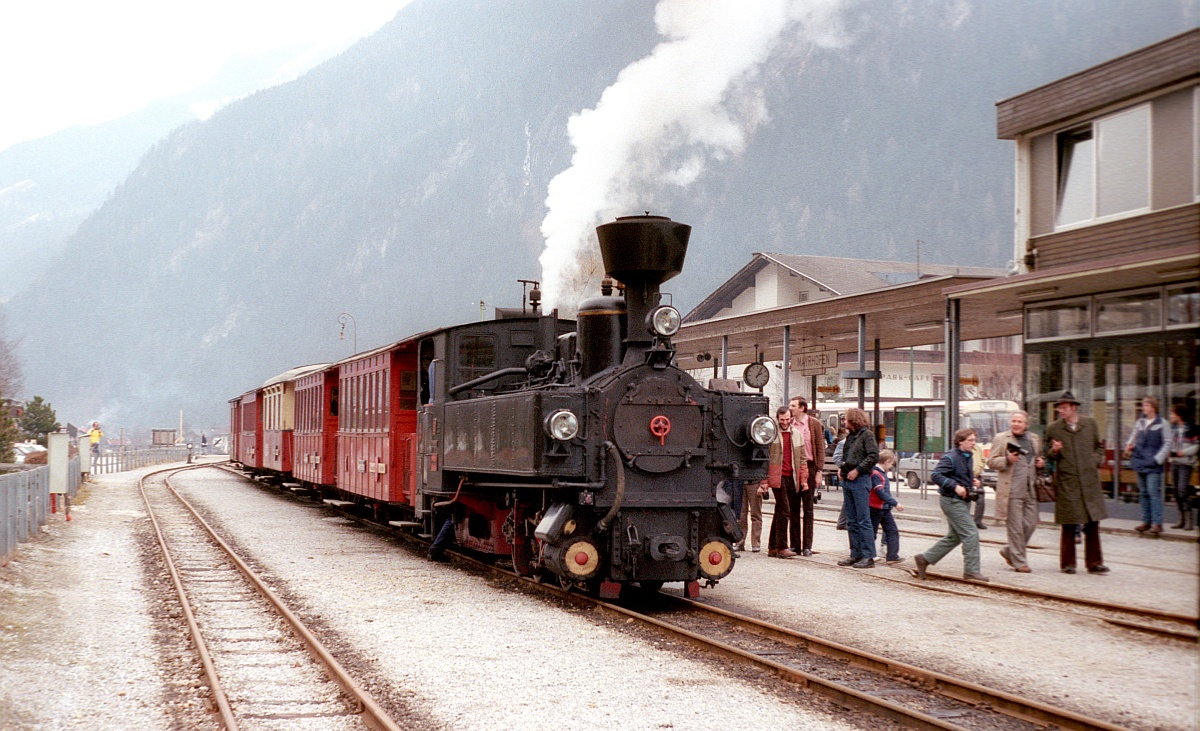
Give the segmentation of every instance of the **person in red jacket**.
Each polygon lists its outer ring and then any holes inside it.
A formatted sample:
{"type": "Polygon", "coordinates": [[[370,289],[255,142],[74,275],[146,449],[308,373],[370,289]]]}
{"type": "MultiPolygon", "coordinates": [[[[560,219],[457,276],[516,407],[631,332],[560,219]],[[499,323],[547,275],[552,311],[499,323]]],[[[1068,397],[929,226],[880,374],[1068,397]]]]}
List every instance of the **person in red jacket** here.
{"type": "Polygon", "coordinates": [[[872,535],[877,538],[881,525],[883,529],[886,548],[886,563],[897,564],[904,560],[899,554],[899,530],[891,510],[903,512],[904,508],[890,493],[887,472],[894,467],[896,460],[895,453],[887,448],[879,451],[879,460],[872,472],[872,488],[869,497],[869,505],[872,524],[872,535]]]}

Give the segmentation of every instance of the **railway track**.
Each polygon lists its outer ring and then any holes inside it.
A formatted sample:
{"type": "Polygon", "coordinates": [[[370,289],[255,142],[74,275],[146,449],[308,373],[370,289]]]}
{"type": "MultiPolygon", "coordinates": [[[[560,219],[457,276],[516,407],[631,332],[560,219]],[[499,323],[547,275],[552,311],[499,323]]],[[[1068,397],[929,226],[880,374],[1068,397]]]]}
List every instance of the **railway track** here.
{"type": "Polygon", "coordinates": [[[400,728],[348,674],[318,640],[171,486],[169,474],[211,465],[198,465],[187,468],[172,468],[147,474],[138,483],[222,725],[227,731],[261,729],[371,729],[375,731],[396,731],[400,728]]]}
{"type": "MultiPolygon", "coordinates": [[[[1048,728],[1119,730],[1125,728],[1110,723],[822,639],[818,637],[742,615],[661,593],[645,596],[638,605],[628,606],[600,600],[514,574],[505,567],[481,561],[468,555],[452,551],[455,562],[481,572],[500,574],[536,591],[588,609],[600,609],[621,618],[634,620],[652,631],[662,633],[705,652],[746,664],[826,697],[843,707],[853,707],[911,728],[1023,730],[1048,728]]],[[[414,546],[420,543],[416,538],[340,508],[339,512],[373,530],[399,533],[414,546]]]]}

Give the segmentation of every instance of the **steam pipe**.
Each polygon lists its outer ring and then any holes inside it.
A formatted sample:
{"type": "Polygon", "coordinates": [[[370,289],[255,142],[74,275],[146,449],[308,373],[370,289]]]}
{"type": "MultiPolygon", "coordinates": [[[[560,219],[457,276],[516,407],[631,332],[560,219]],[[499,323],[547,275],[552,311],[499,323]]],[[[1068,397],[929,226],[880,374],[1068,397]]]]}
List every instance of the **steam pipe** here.
{"type": "Polygon", "coordinates": [[[620,454],[616,446],[610,441],[606,441],[605,446],[615,462],[616,482],[617,480],[616,493],[614,503],[606,515],[601,519],[597,525],[597,531],[603,531],[607,529],[611,521],[619,510],[622,504],[625,490],[625,484],[624,471],[621,462],[620,454]]]}

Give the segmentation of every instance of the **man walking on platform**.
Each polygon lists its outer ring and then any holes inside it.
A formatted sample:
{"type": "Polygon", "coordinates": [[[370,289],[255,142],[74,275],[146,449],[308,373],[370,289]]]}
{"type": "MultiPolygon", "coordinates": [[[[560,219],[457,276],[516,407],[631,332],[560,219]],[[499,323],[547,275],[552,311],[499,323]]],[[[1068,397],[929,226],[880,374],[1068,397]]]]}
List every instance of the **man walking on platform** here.
{"type": "Polygon", "coordinates": [[[1063,573],[1076,574],[1075,534],[1077,526],[1082,524],[1085,541],[1085,565],[1089,573],[1106,574],[1110,570],[1103,563],[1098,522],[1107,517],[1107,509],[1097,470],[1104,457],[1104,450],[1096,420],[1078,413],[1079,401],[1068,391],[1064,391],[1055,404],[1060,418],[1050,424],[1045,433],[1045,457],[1055,464],[1056,498],[1055,522],[1062,526],[1060,545],[1060,566],[1063,573]]]}
{"type": "Polygon", "coordinates": [[[769,474],[766,483],[772,490],[776,503],[769,536],[768,556],[789,559],[798,555],[788,547],[789,532],[788,526],[792,503],[800,500],[797,484],[807,484],[807,471],[804,448],[807,429],[801,430],[793,423],[791,412],[787,406],[780,406],[777,410],[779,433],[769,450],[769,474]]]}
{"type": "Polygon", "coordinates": [[[1035,481],[1038,469],[1044,465],[1039,438],[1028,431],[1028,413],[1017,410],[1010,418],[1010,430],[997,434],[990,446],[987,465],[997,472],[995,507],[996,518],[1005,518],[1007,531],[1007,545],[1000,549],[1000,556],[1018,573],[1027,573],[1031,571],[1026,558],[1027,543],[1036,530],[1039,518],[1035,481]]]}
{"type": "Polygon", "coordinates": [[[794,422],[801,431],[807,427],[804,446],[807,480],[799,486],[800,505],[793,506],[791,532],[791,549],[805,556],[812,556],[814,524],[814,503],[817,489],[823,482],[823,472],[825,452],[824,430],[819,419],[809,414],[807,401],[802,397],[794,397],[790,399],[789,408],[794,422]],[[798,518],[800,507],[803,511],[803,518],[798,518]]]}

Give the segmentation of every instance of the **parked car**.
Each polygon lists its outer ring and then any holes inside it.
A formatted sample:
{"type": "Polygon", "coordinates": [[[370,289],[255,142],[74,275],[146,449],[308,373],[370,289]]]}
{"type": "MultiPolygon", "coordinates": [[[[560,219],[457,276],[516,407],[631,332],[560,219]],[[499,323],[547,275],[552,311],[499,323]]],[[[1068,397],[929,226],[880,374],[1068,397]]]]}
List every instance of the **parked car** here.
{"type": "MultiPolygon", "coordinates": [[[[940,453],[917,453],[910,456],[900,458],[896,470],[896,477],[898,481],[902,481],[909,487],[913,489],[919,489],[924,482],[933,485],[929,478],[942,456],[940,453]]],[[[982,485],[986,487],[991,487],[994,491],[998,478],[997,473],[993,470],[985,468],[980,478],[982,485]]]]}
{"type": "Polygon", "coordinates": [[[27,442],[23,443],[18,443],[13,445],[15,463],[24,463],[30,455],[40,452],[47,452],[46,448],[33,442],[27,442]]]}

